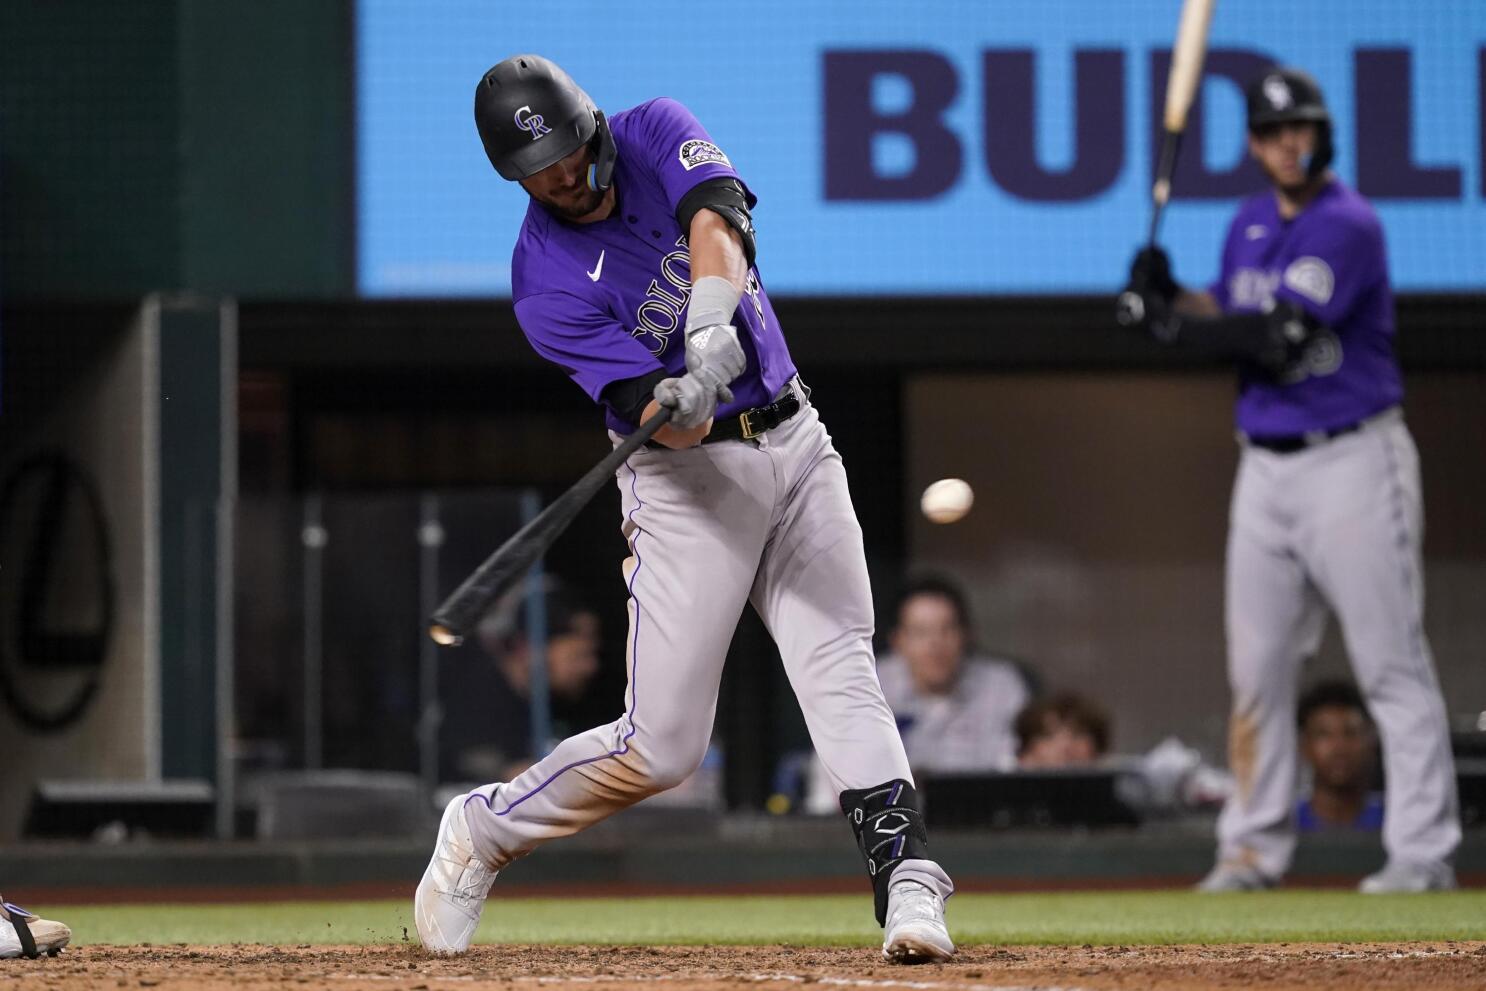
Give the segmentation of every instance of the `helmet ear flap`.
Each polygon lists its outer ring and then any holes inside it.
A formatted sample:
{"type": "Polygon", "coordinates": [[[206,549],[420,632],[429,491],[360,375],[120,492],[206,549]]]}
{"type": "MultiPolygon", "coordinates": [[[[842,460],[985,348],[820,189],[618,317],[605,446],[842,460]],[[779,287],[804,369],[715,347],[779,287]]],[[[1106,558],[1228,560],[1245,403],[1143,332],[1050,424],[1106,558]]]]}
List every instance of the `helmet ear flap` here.
{"type": "Polygon", "coordinates": [[[593,110],[596,126],[592,142],[594,153],[594,160],[588,169],[587,184],[592,191],[602,192],[611,186],[617,151],[613,137],[605,116],[601,110],[593,110]]]}

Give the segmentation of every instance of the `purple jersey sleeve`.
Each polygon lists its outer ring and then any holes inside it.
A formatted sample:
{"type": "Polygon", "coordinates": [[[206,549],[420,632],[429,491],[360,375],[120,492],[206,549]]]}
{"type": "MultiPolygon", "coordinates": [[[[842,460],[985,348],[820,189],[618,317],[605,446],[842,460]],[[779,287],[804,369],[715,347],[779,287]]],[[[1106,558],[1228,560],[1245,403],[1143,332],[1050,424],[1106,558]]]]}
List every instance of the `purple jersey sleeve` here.
{"type": "MultiPolygon", "coordinates": [[[[644,105],[635,123],[648,157],[648,162],[659,180],[670,208],[674,212],[687,192],[705,180],[719,178],[734,178],[742,182],[728,157],[686,107],[670,98],[658,98],[644,105]]],[[[750,190],[748,197],[750,206],[756,201],[750,190]]]]}
{"type": "Polygon", "coordinates": [[[1312,223],[1296,233],[1294,258],[1283,271],[1274,295],[1298,304],[1326,325],[1335,328],[1344,324],[1359,299],[1386,278],[1386,261],[1381,226],[1374,215],[1329,216],[1326,223],[1312,223]]]}
{"type": "Polygon", "coordinates": [[[562,368],[593,400],[598,401],[605,386],[619,380],[636,377],[663,368],[660,363],[641,342],[613,318],[579,297],[564,292],[550,291],[527,296],[515,303],[515,313],[525,336],[540,355],[562,368]]]}

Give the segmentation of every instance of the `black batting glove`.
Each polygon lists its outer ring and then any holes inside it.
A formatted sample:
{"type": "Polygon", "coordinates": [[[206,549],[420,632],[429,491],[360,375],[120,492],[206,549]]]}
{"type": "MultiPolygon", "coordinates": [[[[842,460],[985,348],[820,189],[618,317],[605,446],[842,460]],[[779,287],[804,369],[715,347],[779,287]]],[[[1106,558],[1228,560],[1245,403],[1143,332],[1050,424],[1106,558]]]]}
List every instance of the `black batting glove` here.
{"type": "Polygon", "coordinates": [[[1320,325],[1300,307],[1286,300],[1278,300],[1266,313],[1266,332],[1254,355],[1254,362],[1262,373],[1272,380],[1282,384],[1294,378],[1313,342],[1320,332],[1320,325]]]}
{"type": "Polygon", "coordinates": [[[1163,249],[1157,246],[1147,246],[1137,252],[1131,262],[1129,278],[1129,288],[1142,295],[1155,295],[1169,304],[1181,291],[1181,287],[1173,278],[1169,256],[1163,249]]]}

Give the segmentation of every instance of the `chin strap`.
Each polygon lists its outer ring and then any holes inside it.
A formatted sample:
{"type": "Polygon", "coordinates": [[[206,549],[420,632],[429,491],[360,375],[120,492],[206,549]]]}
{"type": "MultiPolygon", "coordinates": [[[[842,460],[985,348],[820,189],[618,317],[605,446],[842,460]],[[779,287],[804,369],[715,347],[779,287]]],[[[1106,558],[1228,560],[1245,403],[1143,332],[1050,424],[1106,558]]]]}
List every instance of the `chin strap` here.
{"type": "Polygon", "coordinates": [[[874,888],[876,917],[879,925],[885,925],[889,886],[894,869],[907,859],[927,859],[927,836],[914,786],[904,779],[895,779],[868,789],[843,791],[840,797],[841,808],[853,830],[874,888]]]}

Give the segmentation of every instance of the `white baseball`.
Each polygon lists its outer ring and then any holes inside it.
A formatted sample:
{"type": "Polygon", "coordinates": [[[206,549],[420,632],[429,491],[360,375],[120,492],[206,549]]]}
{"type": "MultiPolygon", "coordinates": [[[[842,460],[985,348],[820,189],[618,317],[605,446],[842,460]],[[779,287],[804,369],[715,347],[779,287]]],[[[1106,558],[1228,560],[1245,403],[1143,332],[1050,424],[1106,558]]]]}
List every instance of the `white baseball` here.
{"type": "Polygon", "coordinates": [[[920,503],[921,509],[925,516],[934,523],[945,524],[956,522],[966,515],[973,505],[974,494],[970,485],[960,478],[945,478],[930,484],[923,492],[920,503]]]}

